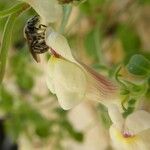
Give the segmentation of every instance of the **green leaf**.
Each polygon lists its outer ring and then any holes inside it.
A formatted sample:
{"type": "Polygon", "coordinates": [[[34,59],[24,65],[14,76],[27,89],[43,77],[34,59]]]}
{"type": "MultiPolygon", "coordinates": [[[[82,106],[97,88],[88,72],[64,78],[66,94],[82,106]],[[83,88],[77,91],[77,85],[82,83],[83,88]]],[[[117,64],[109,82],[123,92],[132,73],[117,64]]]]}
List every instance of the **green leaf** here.
{"type": "Polygon", "coordinates": [[[92,31],[87,34],[85,40],[85,42],[84,42],[87,54],[91,57],[96,61],[98,61],[98,57],[96,49],[95,40],[95,34],[93,29],[92,31]]]}
{"type": "Polygon", "coordinates": [[[128,103],[129,105],[130,106],[135,104],[136,103],[136,99],[130,99],[128,103]]]}
{"type": "Polygon", "coordinates": [[[102,122],[102,123],[106,129],[110,127],[112,123],[112,122],[109,116],[107,108],[103,105],[101,104],[98,105],[98,110],[100,117],[100,118],[102,122]]]}
{"type": "Polygon", "coordinates": [[[128,64],[127,63],[127,68],[129,72],[135,75],[141,76],[145,76],[150,75],[150,61],[143,56],[141,55],[135,54],[137,55],[132,56],[128,64]]]}
{"type": "Polygon", "coordinates": [[[125,118],[133,112],[135,108],[130,106],[129,106],[125,112],[124,111],[123,115],[125,118]]]}
{"type": "Polygon", "coordinates": [[[14,28],[13,29],[15,21],[15,20],[19,14],[25,10],[30,6],[26,5],[23,5],[25,6],[21,8],[23,9],[16,10],[18,11],[16,13],[12,14],[8,17],[7,22],[6,22],[3,34],[2,42],[1,46],[0,55],[0,85],[2,81],[5,73],[6,63],[8,54],[8,50],[10,45],[12,32],[14,28]]]}
{"type": "Polygon", "coordinates": [[[2,41],[0,55],[0,84],[1,84],[5,71],[7,56],[9,47],[11,40],[11,36],[13,29],[14,21],[15,23],[16,14],[11,15],[9,18],[8,18],[6,23],[5,25],[2,41]]]}
{"type": "Polygon", "coordinates": [[[135,30],[131,27],[125,24],[123,24],[119,26],[117,30],[117,34],[120,39],[122,42],[124,50],[126,53],[126,57],[125,62],[127,62],[130,56],[131,56],[136,53],[137,53],[137,52],[140,48],[140,40],[138,35],[135,30]]]}
{"type": "Polygon", "coordinates": [[[2,17],[6,17],[10,15],[19,11],[21,11],[25,4],[26,3],[19,2],[19,3],[15,5],[8,9],[1,11],[0,12],[0,19],[2,17]]]}

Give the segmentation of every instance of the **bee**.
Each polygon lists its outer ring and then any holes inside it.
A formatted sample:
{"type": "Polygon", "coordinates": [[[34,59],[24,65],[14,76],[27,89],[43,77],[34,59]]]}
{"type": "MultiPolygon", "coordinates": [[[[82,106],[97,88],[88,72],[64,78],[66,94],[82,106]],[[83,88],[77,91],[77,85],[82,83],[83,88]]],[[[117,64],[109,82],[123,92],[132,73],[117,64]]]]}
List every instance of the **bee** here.
{"type": "Polygon", "coordinates": [[[28,20],[25,26],[24,31],[24,36],[28,43],[29,49],[33,57],[36,61],[36,62],[40,62],[40,59],[38,54],[40,54],[48,51],[49,47],[46,45],[45,38],[45,33],[47,26],[43,24],[40,23],[40,17],[38,16],[34,16],[34,17],[28,20]]]}

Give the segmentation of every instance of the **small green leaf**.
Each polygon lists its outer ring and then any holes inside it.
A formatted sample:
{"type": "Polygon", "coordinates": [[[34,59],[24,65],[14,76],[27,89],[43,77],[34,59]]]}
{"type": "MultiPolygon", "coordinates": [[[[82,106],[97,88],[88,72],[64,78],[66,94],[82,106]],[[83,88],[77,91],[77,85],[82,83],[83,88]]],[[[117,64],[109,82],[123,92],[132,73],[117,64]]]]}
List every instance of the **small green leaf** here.
{"type": "Polygon", "coordinates": [[[133,112],[135,108],[130,106],[129,106],[125,112],[124,111],[123,115],[125,118],[133,112]]]}
{"type": "Polygon", "coordinates": [[[143,56],[141,55],[135,54],[137,55],[135,55],[132,57],[131,58],[128,64],[127,63],[127,68],[129,72],[135,75],[143,76],[148,75],[150,75],[150,61],[143,56]]]}
{"type": "Polygon", "coordinates": [[[112,122],[109,116],[107,108],[103,105],[101,104],[99,104],[97,110],[98,108],[99,115],[102,122],[102,123],[106,129],[110,128],[110,127],[112,123],[112,122]]]}
{"type": "Polygon", "coordinates": [[[141,96],[145,94],[148,88],[147,80],[146,79],[143,83],[137,84],[127,81],[125,81],[126,85],[127,85],[128,89],[129,90],[131,95],[135,98],[139,98],[139,96],[141,96]]]}
{"type": "Polygon", "coordinates": [[[133,106],[136,102],[136,100],[135,99],[131,99],[131,101],[130,99],[128,103],[130,107],[132,104],[133,106]]]}
{"type": "Polygon", "coordinates": [[[75,140],[79,142],[83,142],[84,138],[84,137],[83,133],[79,132],[75,132],[74,135],[75,140]]]}

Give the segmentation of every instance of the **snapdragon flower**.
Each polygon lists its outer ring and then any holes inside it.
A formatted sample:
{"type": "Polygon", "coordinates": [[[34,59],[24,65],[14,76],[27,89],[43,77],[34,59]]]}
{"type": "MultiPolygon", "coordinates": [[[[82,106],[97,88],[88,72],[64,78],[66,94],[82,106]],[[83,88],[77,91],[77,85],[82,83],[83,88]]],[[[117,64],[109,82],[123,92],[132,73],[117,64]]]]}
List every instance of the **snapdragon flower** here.
{"type": "Polygon", "coordinates": [[[61,107],[67,110],[72,108],[84,100],[94,100],[99,101],[106,105],[112,101],[113,100],[114,100],[117,92],[117,88],[112,82],[96,72],[83,63],[76,60],[73,56],[69,45],[68,42],[65,37],[51,29],[47,34],[46,43],[51,49],[52,56],[51,57],[48,63],[47,70],[47,84],[49,89],[52,93],[56,94],[57,97],[61,107]]]}
{"type": "Polygon", "coordinates": [[[108,111],[113,124],[110,128],[110,135],[112,142],[112,144],[115,150],[150,150],[150,113],[147,112],[143,110],[139,110],[134,112],[131,114],[125,119],[122,116],[118,109],[115,105],[110,105],[110,107],[108,107],[108,111]]]}
{"type": "MultiPolygon", "coordinates": [[[[76,60],[71,53],[71,49],[65,37],[60,34],[53,31],[52,29],[48,28],[46,32],[46,43],[50,48],[52,55],[48,63],[47,70],[47,78],[46,80],[49,90],[56,95],[60,104],[62,108],[67,110],[72,108],[84,100],[94,100],[99,101],[106,105],[112,100],[114,100],[117,92],[117,87],[110,81],[90,68],[82,62],[76,60]]],[[[62,13],[62,9],[61,5],[59,5],[57,0],[23,0],[33,7],[33,8],[38,14],[41,18],[42,22],[46,23],[48,26],[48,23],[52,23],[59,20],[62,13]]]]}

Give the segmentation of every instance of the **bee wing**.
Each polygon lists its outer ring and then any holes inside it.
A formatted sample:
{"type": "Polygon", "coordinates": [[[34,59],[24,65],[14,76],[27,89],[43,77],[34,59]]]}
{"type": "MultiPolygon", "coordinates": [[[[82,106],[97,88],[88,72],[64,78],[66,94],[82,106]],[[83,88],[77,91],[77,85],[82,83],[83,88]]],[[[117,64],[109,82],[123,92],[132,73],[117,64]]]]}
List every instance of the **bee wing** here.
{"type": "Polygon", "coordinates": [[[23,35],[24,33],[24,37],[26,40],[27,41],[30,52],[32,55],[32,56],[37,63],[40,62],[40,58],[38,54],[34,52],[31,46],[29,38],[25,32],[26,28],[25,26],[24,30],[23,35]]]}
{"type": "Polygon", "coordinates": [[[38,63],[40,62],[40,58],[39,54],[35,53],[32,48],[28,40],[27,41],[29,49],[30,52],[35,61],[38,63]]]}
{"type": "Polygon", "coordinates": [[[33,48],[29,48],[33,58],[34,58],[37,63],[41,62],[40,61],[40,57],[39,54],[35,53],[32,49],[33,48]]]}
{"type": "Polygon", "coordinates": [[[27,41],[29,49],[30,52],[35,61],[38,63],[40,62],[40,58],[39,54],[35,53],[32,48],[31,45],[27,39],[27,41]]]}

